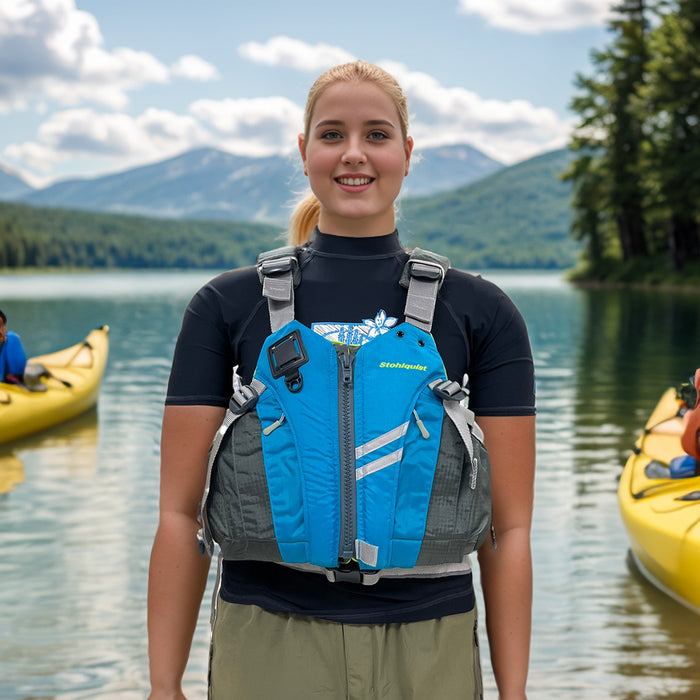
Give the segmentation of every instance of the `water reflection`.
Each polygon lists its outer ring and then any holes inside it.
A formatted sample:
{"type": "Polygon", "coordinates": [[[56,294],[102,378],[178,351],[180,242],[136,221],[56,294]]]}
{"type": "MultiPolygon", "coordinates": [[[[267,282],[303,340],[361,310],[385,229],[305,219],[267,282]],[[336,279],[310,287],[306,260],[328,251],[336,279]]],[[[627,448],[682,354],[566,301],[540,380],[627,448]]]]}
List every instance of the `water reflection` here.
{"type": "Polygon", "coordinates": [[[24,479],[24,468],[22,462],[13,454],[8,454],[0,453],[0,495],[7,493],[17,487],[24,479]]]}

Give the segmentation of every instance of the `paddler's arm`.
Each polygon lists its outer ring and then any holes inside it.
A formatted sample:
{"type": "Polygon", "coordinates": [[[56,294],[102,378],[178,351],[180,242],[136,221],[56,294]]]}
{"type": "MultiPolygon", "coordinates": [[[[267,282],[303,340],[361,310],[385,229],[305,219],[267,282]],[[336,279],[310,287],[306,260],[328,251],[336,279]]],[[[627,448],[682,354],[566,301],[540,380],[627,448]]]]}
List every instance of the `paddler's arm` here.
{"type": "Polygon", "coordinates": [[[151,555],[148,590],[148,634],[151,689],[150,700],[181,700],[185,697],[181,687],[206,583],[210,559],[200,554],[196,537],[199,526],[197,518],[206,477],[207,453],[214,435],[223,419],[225,409],[205,406],[166,406],[164,413],[161,442],[160,517],[151,555]]]}
{"type": "Polygon", "coordinates": [[[491,538],[487,539],[478,554],[486,612],[486,621],[492,665],[501,700],[525,700],[530,648],[532,596],[532,569],[530,537],[534,491],[535,449],[535,417],[482,417],[477,420],[484,432],[491,465],[493,504],[493,524],[497,540],[497,548],[493,548],[491,538]]]}

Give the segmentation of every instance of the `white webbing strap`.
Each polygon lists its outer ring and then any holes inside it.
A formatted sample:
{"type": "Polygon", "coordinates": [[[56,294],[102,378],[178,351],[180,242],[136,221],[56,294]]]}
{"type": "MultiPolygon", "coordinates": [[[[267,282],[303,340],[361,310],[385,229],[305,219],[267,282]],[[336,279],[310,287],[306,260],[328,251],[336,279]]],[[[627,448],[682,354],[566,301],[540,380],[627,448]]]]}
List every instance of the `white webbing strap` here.
{"type": "Polygon", "coordinates": [[[427,332],[431,332],[435,307],[438,291],[444,279],[446,272],[449,267],[449,260],[433,253],[416,248],[412,253],[402,276],[401,283],[408,286],[408,290],[404,312],[407,322],[427,332]]]}
{"type": "Polygon", "coordinates": [[[300,278],[297,256],[299,251],[298,247],[288,246],[261,254],[258,258],[257,267],[262,284],[262,293],[268,302],[271,329],[273,333],[294,319],[294,288],[299,284],[300,278]]]}

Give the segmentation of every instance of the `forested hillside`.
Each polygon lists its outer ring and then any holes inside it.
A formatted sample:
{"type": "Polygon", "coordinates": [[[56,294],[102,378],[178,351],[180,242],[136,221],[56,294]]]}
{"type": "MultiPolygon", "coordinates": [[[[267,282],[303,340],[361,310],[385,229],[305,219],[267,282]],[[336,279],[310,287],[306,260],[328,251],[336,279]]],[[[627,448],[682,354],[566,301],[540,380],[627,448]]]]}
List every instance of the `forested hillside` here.
{"type": "Polygon", "coordinates": [[[408,200],[402,205],[399,228],[405,243],[443,252],[450,257],[453,265],[462,268],[566,268],[575,264],[579,247],[569,234],[571,217],[569,202],[571,186],[560,179],[570,160],[570,154],[565,150],[559,150],[504,169],[464,188],[430,198],[408,200]]]}
{"type": "Polygon", "coordinates": [[[110,267],[144,268],[227,268],[254,263],[259,251],[283,245],[280,228],[261,224],[214,221],[179,221],[41,208],[0,203],[0,268],[49,267],[105,268],[110,267]]]}
{"type": "MultiPolygon", "coordinates": [[[[462,268],[566,268],[575,264],[578,244],[569,235],[569,184],[560,180],[568,160],[568,152],[561,150],[503,169],[471,185],[431,198],[404,199],[398,223],[402,242],[448,254],[454,266],[462,268]]],[[[283,226],[222,221],[155,219],[142,217],[34,207],[15,204],[0,204],[0,267],[11,268],[36,267],[189,267],[226,268],[254,262],[259,251],[283,245],[283,226]]]]}

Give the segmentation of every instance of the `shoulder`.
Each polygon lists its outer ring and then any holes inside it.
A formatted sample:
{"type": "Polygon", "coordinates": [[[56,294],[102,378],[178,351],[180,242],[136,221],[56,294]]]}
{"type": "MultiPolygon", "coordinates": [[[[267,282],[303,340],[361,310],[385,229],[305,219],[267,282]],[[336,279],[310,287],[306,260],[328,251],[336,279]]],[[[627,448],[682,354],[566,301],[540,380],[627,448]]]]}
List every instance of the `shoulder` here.
{"type": "Polygon", "coordinates": [[[219,304],[226,300],[235,299],[240,302],[249,298],[261,298],[261,285],[257,274],[257,270],[253,265],[228,271],[220,274],[206,282],[195,294],[191,301],[189,306],[197,306],[203,304],[219,304]]]}
{"type": "Polygon", "coordinates": [[[508,296],[500,287],[478,275],[450,268],[446,274],[445,281],[441,290],[441,298],[456,309],[472,310],[477,307],[487,314],[506,313],[511,313],[516,310],[515,306],[508,296]]]}
{"type": "Polygon", "coordinates": [[[7,337],[6,341],[9,346],[16,345],[21,345],[21,341],[20,337],[16,332],[12,331],[7,331],[7,337]]]}

